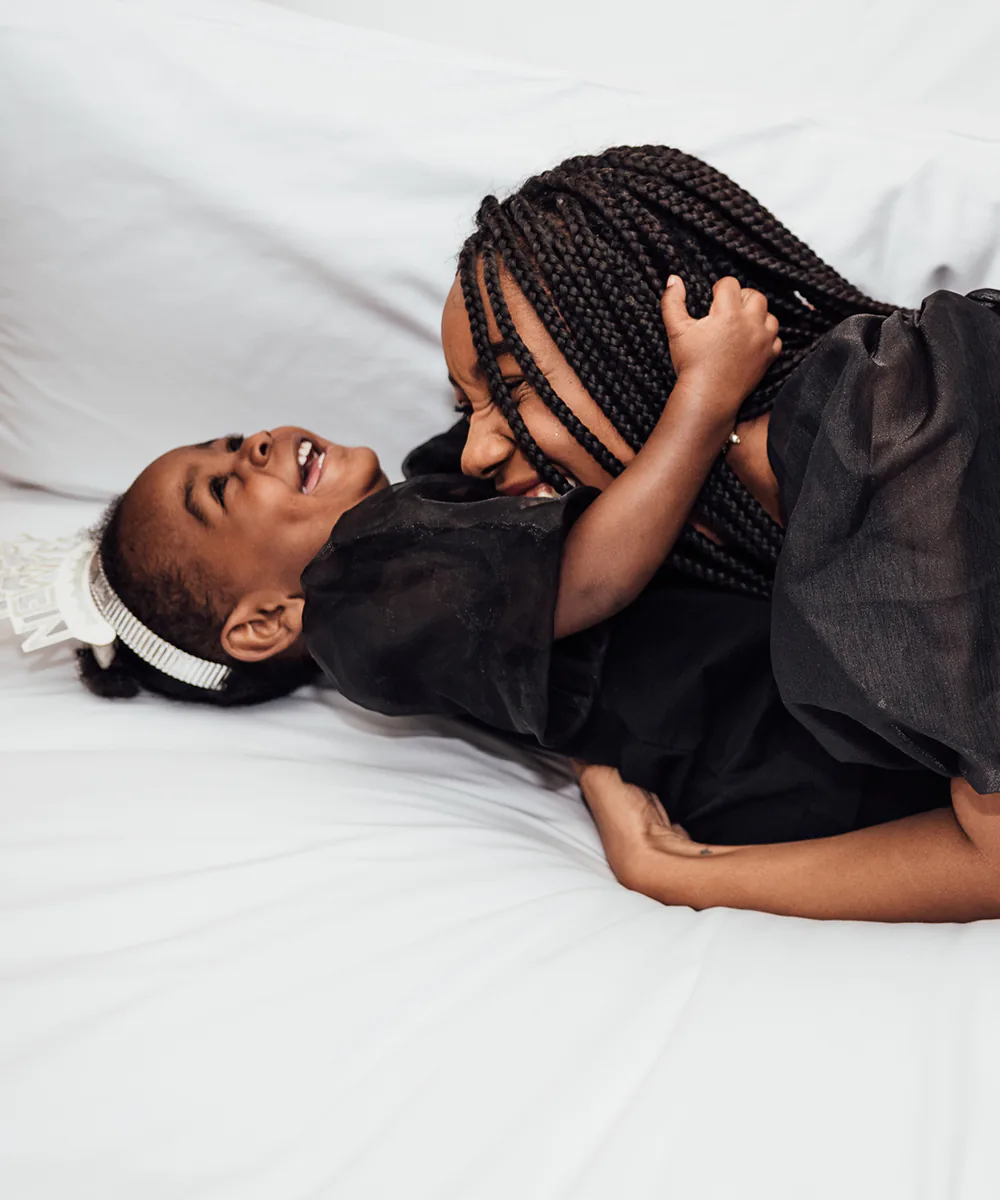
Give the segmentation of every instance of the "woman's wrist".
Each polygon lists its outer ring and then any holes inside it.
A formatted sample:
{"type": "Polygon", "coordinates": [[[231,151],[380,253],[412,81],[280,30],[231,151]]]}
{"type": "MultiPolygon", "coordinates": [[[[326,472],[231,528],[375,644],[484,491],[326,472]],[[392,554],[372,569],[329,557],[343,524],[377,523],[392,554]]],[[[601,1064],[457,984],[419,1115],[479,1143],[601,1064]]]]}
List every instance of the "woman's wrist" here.
{"type": "Polygon", "coordinates": [[[721,905],[719,885],[723,880],[723,860],[740,849],[736,846],[721,846],[698,843],[676,835],[652,831],[642,844],[631,849],[627,865],[628,881],[625,885],[665,904],[701,909],[721,905]]]}
{"type": "Polygon", "coordinates": [[[653,847],[648,847],[643,850],[634,852],[625,872],[619,875],[620,881],[626,886],[666,905],[689,907],[699,909],[713,906],[709,895],[711,881],[704,868],[704,862],[695,857],[673,853],[666,853],[653,847]]]}

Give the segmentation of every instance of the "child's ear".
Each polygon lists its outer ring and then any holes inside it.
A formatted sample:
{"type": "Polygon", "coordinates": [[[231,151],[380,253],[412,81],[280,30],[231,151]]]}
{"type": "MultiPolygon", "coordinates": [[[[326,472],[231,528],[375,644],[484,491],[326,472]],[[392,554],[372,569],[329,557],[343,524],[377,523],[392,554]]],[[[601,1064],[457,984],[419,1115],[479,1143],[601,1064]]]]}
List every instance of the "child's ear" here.
{"type": "Polygon", "coordinates": [[[243,662],[256,663],[278,655],[291,648],[301,635],[304,604],[304,596],[293,597],[273,591],[246,594],[231,612],[222,631],[220,639],[223,649],[232,657],[243,662]]]}

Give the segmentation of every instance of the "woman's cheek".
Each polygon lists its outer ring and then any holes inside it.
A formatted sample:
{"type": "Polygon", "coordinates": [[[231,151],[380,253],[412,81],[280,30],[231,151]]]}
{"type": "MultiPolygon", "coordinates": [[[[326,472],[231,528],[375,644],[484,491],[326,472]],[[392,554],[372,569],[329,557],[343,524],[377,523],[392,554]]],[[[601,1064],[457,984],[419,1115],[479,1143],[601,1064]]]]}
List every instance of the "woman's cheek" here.
{"type": "Polygon", "coordinates": [[[567,460],[567,456],[575,457],[574,451],[582,451],[582,447],[540,400],[534,399],[521,406],[521,415],[529,432],[543,454],[558,467],[572,471],[572,463],[567,460]]]}

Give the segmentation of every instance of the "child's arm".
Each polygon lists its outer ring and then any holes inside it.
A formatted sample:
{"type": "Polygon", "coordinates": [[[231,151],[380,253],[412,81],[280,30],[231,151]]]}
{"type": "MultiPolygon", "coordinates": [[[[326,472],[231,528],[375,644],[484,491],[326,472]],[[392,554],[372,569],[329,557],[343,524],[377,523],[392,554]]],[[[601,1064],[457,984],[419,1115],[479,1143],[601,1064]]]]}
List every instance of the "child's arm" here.
{"type": "Polygon", "coordinates": [[[675,544],[713,463],[734,426],[739,408],[781,350],[777,319],[768,312],[766,298],[729,277],[716,282],[710,314],[699,321],[688,316],[683,282],[672,275],[661,304],[677,381],[658,423],[637,456],[580,517],[568,535],[562,557],[555,620],[555,638],[564,637],[595,624],[622,610],[640,594],[675,544]]]}

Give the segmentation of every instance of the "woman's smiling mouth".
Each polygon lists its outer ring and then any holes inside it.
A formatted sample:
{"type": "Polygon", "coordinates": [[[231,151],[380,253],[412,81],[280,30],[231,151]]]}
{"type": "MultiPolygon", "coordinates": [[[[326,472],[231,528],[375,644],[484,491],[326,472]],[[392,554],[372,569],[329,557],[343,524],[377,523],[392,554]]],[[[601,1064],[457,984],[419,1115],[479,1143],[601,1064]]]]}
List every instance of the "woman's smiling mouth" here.
{"type": "MultiPolygon", "coordinates": [[[[511,483],[499,486],[497,490],[502,494],[509,497],[519,497],[557,499],[559,494],[554,487],[536,478],[534,481],[528,481],[528,485],[511,483]]],[[[567,480],[573,488],[580,486],[578,481],[571,476],[566,476],[567,480]]]]}

